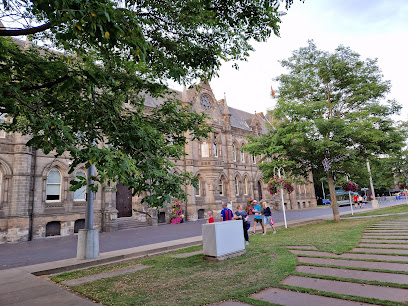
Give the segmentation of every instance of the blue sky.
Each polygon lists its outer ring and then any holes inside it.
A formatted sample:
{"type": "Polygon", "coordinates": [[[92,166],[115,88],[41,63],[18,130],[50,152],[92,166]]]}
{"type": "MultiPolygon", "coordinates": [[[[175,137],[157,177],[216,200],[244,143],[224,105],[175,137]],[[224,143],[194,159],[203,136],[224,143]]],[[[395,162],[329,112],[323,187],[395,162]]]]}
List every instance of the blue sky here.
{"type": "Polygon", "coordinates": [[[252,113],[262,111],[273,107],[273,100],[270,96],[270,89],[271,83],[277,90],[279,85],[271,80],[285,71],[280,65],[278,61],[289,57],[292,51],[306,45],[308,39],[313,39],[319,48],[331,52],[340,44],[348,46],[354,51],[360,54],[363,59],[370,58],[378,58],[378,65],[382,69],[385,79],[391,81],[392,89],[388,98],[397,100],[403,107],[402,114],[395,119],[408,120],[408,99],[406,95],[408,66],[407,54],[408,36],[408,0],[389,1],[371,0],[305,0],[304,4],[297,0],[282,19],[281,37],[272,37],[265,43],[255,43],[256,51],[252,53],[248,61],[239,63],[240,69],[237,71],[231,68],[231,63],[224,64],[220,70],[218,78],[213,79],[210,83],[217,99],[224,98],[224,91],[229,105],[252,113]]]}

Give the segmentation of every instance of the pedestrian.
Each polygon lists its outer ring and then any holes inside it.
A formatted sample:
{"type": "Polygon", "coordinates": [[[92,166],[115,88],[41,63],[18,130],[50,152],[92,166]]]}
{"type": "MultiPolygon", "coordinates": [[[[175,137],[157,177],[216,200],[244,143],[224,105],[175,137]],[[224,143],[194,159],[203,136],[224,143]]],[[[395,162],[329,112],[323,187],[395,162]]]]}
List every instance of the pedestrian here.
{"type": "Polygon", "coordinates": [[[208,218],[209,216],[207,223],[214,223],[214,220],[212,211],[208,211],[208,218]]]}
{"type": "Polygon", "coordinates": [[[363,196],[362,198],[361,193],[358,197],[358,204],[360,208],[362,208],[363,202],[363,196]]]}
{"type": "Polygon", "coordinates": [[[233,212],[228,207],[227,209],[227,204],[226,202],[222,202],[222,206],[223,208],[221,212],[221,216],[220,221],[227,221],[232,220],[233,216],[233,212]]]}
{"type": "Polygon", "coordinates": [[[263,219],[264,231],[263,235],[266,235],[267,227],[268,223],[272,228],[273,230],[273,234],[276,234],[276,230],[274,226],[274,221],[272,217],[271,209],[270,208],[267,204],[266,201],[263,201],[262,204],[262,213],[263,219]]]}
{"type": "Polygon", "coordinates": [[[260,223],[261,226],[264,234],[265,230],[262,220],[262,214],[261,207],[257,202],[255,199],[253,202],[254,206],[253,210],[254,216],[254,226],[252,235],[256,233],[256,229],[257,223],[260,223]]]}
{"type": "Polygon", "coordinates": [[[359,196],[355,195],[353,197],[355,208],[357,208],[358,201],[358,197],[359,196]]]}
{"type": "Polygon", "coordinates": [[[243,229],[244,233],[245,245],[249,245],[249,241],[248,230],[250,226],[250,224],[248,221],[248,215],[244,209],[243,210],[243,205],[239,204],[237,209],[239,209],[235,212],[235,216],[234,219],[241,220],[243,221],[243,229]]]}

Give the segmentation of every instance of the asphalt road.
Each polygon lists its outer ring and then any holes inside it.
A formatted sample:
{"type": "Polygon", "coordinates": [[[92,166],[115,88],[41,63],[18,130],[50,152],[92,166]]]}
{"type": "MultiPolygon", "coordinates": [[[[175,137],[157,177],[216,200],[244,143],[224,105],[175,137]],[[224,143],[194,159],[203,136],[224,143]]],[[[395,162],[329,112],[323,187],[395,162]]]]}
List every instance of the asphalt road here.
{"type": "MultiPolygon", "coordinates": [[[[76,257],[77,235],[72,236],[60,237],[52,237],[14,244],[0,244],[0,270],[23,266],[36,264],[76,257]]],[[[100,253],[106,252],[173,240],[197,236],[201,235],[201,225],[207,220],[198,220],[175,225],[165,224],[154,227],[148,227],[105,233],[100,233],[100,253]]],[[[319,217],[332,214],[332,210],[330,206],[324,206],[322,207],[299,210],[292,210],[286,211],[286,216],[287,220],[296,220],[308,218],[319,217]]],[[[279,211],[273,211],[273,216],[275,223],[283,222],[283,212],[279,211]]],[[[380,202],[380,207],[396,205],[407,202],[404,200],[398,201],[380,202]]],[[[350,206],[339,207],[340,212],[350,212],[350,206]]],[[[369,203],[363,208],[358,208],[354,210],[362,211],[372,207],[369,203]]]]}

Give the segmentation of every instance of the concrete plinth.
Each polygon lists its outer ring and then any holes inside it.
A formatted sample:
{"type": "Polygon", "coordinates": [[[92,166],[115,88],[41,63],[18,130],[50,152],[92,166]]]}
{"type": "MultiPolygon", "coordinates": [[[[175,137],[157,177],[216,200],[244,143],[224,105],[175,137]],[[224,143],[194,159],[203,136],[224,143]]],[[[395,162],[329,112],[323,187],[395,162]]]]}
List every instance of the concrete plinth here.
{"type": "Polygon", "coordinates": [[[378,200],[371,200],[372,208],[379,208],[378,200]]]}
{"type": "Polygon", "coordinates": [[[94,259],[99,257],[99,234],[98,229],[80,229],[78,233],[77,255],[77,259],[94,259]]]}
{"type": "Polygon", "coordinates": [[[245,251],[245,242],[243,232],[242,220],[235,220],[233,221],[228,221],[211,223],[202,225],[203,247],[203,252],[206,259],[211,258],[218,260],[221,260],[242,255],[245,251]]]}

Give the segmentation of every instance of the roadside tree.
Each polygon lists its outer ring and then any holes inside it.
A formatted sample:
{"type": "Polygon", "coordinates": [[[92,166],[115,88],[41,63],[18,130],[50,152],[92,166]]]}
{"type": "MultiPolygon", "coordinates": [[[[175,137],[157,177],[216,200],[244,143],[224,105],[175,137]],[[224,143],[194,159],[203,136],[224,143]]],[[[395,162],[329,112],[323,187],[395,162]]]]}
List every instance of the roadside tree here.
{"type": "MultiPolygon", "coordinates": [[[[0,2],[0,113],[8,115],[8,121],[0,126],[9,132],[19,132],[33,137],[26,145],[60,156],[64,154],[73,161],[71,171],[80,163],[95,164],[97,169],[96,183],[121,182],[133,189],[134,194],[146,193],[145,201],[152,206],[159,206],[173,197],[181,199],[185,196],[182,185],[193,180],[192,174],[173,172],[174,160],[180,159],[184,152],[187,132],[196,137],[206,137],[210,129],[205,124],[205,116],[192,112],[168,91],[167,80],[186,83],[200,79],[207,80],[214,76],[223,61],[236,61],[245,59],[252,50],[251,41],[264,41],[272,34],[279,35],[280,13],[278,9],[280,1],[196,1],[125,1],[93,0],[33,1],[18,0],[0,2]],[[143,99],[148,95],[163,102],[160,106],[146,112],[143,99]],[[25,38],[26,34],[34,44],[18,45],[10,36],[25,38]]],[[[85,179],[74,184],[74,189],[86,184],[85,179]]],[[[285,0],[286,8],[293,0],[285,0]]]]}
{"type": "Polygon", "coordinates": [[[265,179],[269,178],[275,166],[282,166],[289,173],[306,177],[312,168],[325,174],[329,185],[330,197],[335,221],[340,221],[333,179],[333,173],[353,173],[352,165],[357,163],[363,166],[367,158],[397,152],[402,148],[405,135],[390,117],[401,109],[400,105],[395,100],[384,100],[391,86],[389,81],[384,81],[376,60],[371,59],[361,60],[359,55],[347,47],[340,46],[332,53],[318,50],[313,41],[309,41],[308,46],[295,51],[289,59],[281,61],[281,65],[287,69],[289,73],[280,75],[276,79],[280,84],[276,105],[271,113],[272,121],[267,134],[258,138],[252,137],[246,148],[248,152],[265,156],[265,161],[260,167],[265,179]]]}

